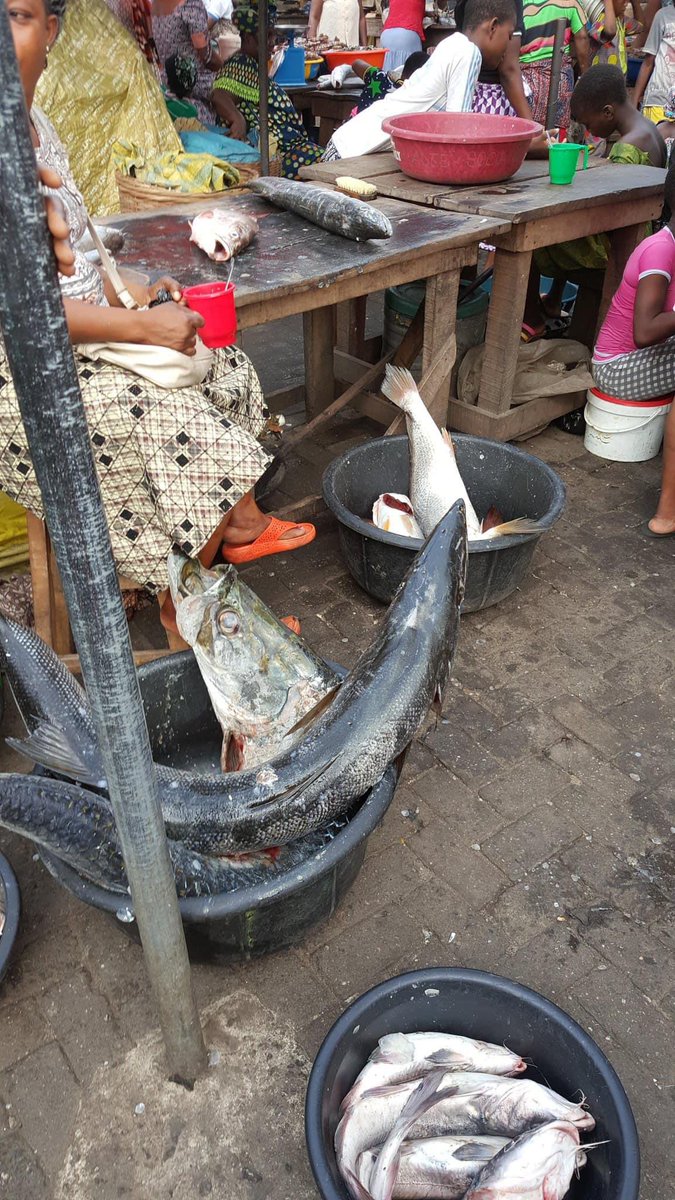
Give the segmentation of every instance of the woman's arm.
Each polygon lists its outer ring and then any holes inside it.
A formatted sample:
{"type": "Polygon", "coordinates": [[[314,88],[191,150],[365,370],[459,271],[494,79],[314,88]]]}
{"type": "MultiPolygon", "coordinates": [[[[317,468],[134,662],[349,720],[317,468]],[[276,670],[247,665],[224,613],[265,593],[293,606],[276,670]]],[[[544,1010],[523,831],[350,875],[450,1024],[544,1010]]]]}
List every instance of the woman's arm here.
{"type": "Polygon", "coordinates": [[[508,99],[518,117],[530,120],[532,119],[532,112],[525,95],[520,64],[520,52],[521,38],[519,34],[514,34],[508,44],[506,52],[499,68],[500,81],[508,99]]]}
{"type": "Polygon", "coordinates": [[[646,54],[638,75],[633,93],[633,102],[636,108],[639,108],[646,89],[653,71],[655,62],[655,56],[646,54]]]}
{"type": "Polygon", "coordinates": [[[308,39],[315,40],[318,36],[318,28],[321,18],[323,8],[324,0],[311,0],[311,4],[308,23],[308,39]]]}
{"type": "Polygon", "coordinates": [[[173,303],[162,304],[155,308],[143,311],[93,305],[83,301],[64,298],[64,305],[71,343],[75,345],[101,341],[161,345],[192,356],[196,351],[196,330],[204,324],[203,318],[186,307],[173,303]]]}
{"type": "Polygon", "coordinates": [[[574,47],[580,73],[583,74],[589,68],[590,48],[590,42],[586,29],[583,28],[573,35],[574,47]]]}
{"type": "Polygon", "coordinates": [[[224,64],[224,60],[219,51],[215,49],[207,29],[207,33],[199,33],[191,35],[192,44],[199,59],[204,66],[210,71],[215,72],[219,70],[224,64]]]}
{"type": "Polygon", "coordinates": [[[358,0],[359,16],[359,30],[360,46],[367,47],[367,19],[363,7],[362,0],[358,0]]]}
{"type": "Polygon", "coordinates": [[[604,17],[603,21],[605,38],[608,41],[612,41],[616,33],[616,17],[613,2],[613,0],[605,0],[604,17]]]}
{"type": "Polygon", "coordinates": [[[670,279],[662,274],[649,274],[638,282],[633,322],[633,334],[636,346],[642,348],[660,343],[675,335],[675,312],[663,310],[670,279]]]}
{"type": "Polygon", "coordinates": [[[214,88],[211,94],[211,103],[214,109],[225,125],[229,126],[229,136],[237,140],[246,140],[247,134],[247,124],[233,97],[224,88],[214,88]]]}

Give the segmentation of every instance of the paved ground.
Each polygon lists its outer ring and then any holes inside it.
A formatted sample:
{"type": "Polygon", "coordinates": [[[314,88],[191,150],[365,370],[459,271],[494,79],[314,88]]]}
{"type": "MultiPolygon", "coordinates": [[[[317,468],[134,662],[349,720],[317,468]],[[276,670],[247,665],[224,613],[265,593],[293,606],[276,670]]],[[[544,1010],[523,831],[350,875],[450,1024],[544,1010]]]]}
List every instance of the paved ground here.
{"type": "MultiPolygon", "coordinates": [[[[610,466],[585,454],[581,440],[550,430],[527,446],[558,469],[569,486],[567,512],[538,552],[524,587],[496,609],[466,617],[442,720],[429,724],[416,741],[394,803],[369,845],[365,866],[341,910],[297,949],[250,964],[194,969],[198,1001],[211,1009],[210,1042],[221,1049],[220,1085],[212,1074],[190,1103],[179,1104],[156,1066],[155,1017],[139,950],[120,929],[63,893],[20,840],[1,836],[20,876],[25,909],[18,955],[0,996],[0,1198],[20,1199],[224,1196],[237,1200],[309,1200],[314,1194],[304,1157],[299,1114],[305,1075],[323,1035],[349,1000],[377,981],[414,966],[452,964],[495,969],[550,995],[589,1030],[617,1068],[630,1095],[639,1125],[644,1157],[642,1200],[669,1200],[675,1193],[672,1128],[675,1093],[675,992],[673,927],[675,734],[672,719],[675,610],[672,597],[674,543],[655,543],[640,536],[639,525],[653,509],[660,463],[610,466]],[[232,1088],[241,1089],[246,1115],[235,1140],[222,1139],[219,1105],[232,1109],[232,1088]],[[248,1030],[265,1055],[244,1050],[241,1031],[248,1030]]],[[[280,613],[299,613],[308,639],[328,657],[351,663],[371,638],[383,609],[360,592],[343,569],[334,526],[327,520],[312,548],[248,569],[247,578],[280,613]]],[[[325,446],[311,446],[277,502],[313,491],[326,458],[325,446]]],[[[365,427],[343,420],[335,432],[341,446],[364,434],[365,427]]],[[[150,612],[136,625],[136,639],[155,636],[150,612]]],[[[3,750],[2,769],[18,764],[3,750]]],[[[10,711],[3,732],[16,725],[10,711]]]]}

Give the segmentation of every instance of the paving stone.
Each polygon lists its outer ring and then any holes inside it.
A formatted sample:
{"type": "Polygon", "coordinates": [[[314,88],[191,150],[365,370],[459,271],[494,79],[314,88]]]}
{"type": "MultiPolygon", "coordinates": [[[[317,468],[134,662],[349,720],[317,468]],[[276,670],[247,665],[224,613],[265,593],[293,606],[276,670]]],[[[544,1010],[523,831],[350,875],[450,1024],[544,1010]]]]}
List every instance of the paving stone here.
{"type": "Polygon", "coordinates": [[[414,952],[414,948],[423,943],[423,937],[414,923],[399,910],[385,909],[346,930],[312,955],[312,961],[337,995],[345,1000],[361,993],[388,975],[387,967],[406,954],[414,952]]]}
{"type": "Polygon", "coordinates": [[[502,764],[479,743],[467,734],[458,737],[452,726],[439,724],[426,735],[425,744],[431,749],[435,756],[466,783],[475,786],[491,778],[498,773],[502,764]]]}
{"type": "Polygon", "coordinates": [[[648,928],[642,923],[626,915],[608,901],[599,901],[587,907],[576,908],[574,919],[579,937],[588,945],[595,948],[606,960],[625,973],[640,990],[653,1001],[660,1002],[672,986],[675,975],[675,955],[661,942],[652,936],[648,928]]]}
{"type": "Polygon", "coordinates": [[[410,791],[434,813],[445,821],[459,843],[468,844],[482,841],[500,828],[504,822],[503,817],[475,792],[470,789],[447,769],[438,767],[426,773],[412,784],[410,791]]]}
{"type": "Polygon", "coordinates": [[[527,710],[517,719],[501,727],[496,733],[484,740],[484,744],[489,751],[505,763],[514,763],[545,749],[561,739],[564,733],[562,726],[545,712],[533,708],[527,710]]]}
{"type": "Polygon", "coordinates": [[[84,974],[80,972],[74,974],[57,986],[46,991],[39,1001],[41,1011],[50,1024],[73,1070],[81,1082],[86,1081],[100,1061],[113,1062],[119,1059],[129,1047],[129,1043],[120,1034],[112,1017],[111,1011],[103,996],[93,992],[84,974]]]}
{"type": "Polygon", "coordinates": [[[50,1200],[51,1194],[46,1178],[34,1153],[25,1143],[22,1138],[16,1135],[10,1135],[6,1137],[0,1137],[0,1200],[50,1200]]]}
{"type": "Polygon", "coordinates": [[[513,880],[520,880],[526,872],[537,866],[577,839],[582,832],[570,819],[568,814],[552,801],[532,809],[529,813],[481,843],[481,852],[513,880]]]}
{"type": "Polygon", "coordinates": [[[54,1041],[40,1048],[0,1076],[0,1092],[12,1106],[13,1113],[19,1121],[22,1136],[39,1157],[40,1162],[48,1177],[53,1178],[60,1168],[70,1142],[72,1127],[79,1104],[80,1087],[60,1048],[54,1041]]]}
{"type": "Polygon", "coordinates": [[[0,1039],[0,1071],[25,1057],[47,1041],[52,1041],[53,1034],[36,1001],[31,999],[26,999],[19,1003],[2,1006],[2,1035],[0,1039]]]}
{"type": "Polygon", "coordinates": [[[508,883],[507,876],[497,868],[480,852],[480,843],[467,847],[458,847],[450,830],[439,820],[426,827],[412,845],[412,850],[434,873],[449,884],[474,907],[481,907],[496,897],[508,883]]]}
{"type": "Polygon", "coordinates": [[[555,701],[550,707],[550,712],[560,724],[579,738],[593,747],[601,754],[611,758],[622,752],[626,747],[626,736],[621,734],[612,724],[598,717],[592,707],[585,705],[574,697],[565,696],[555,701]]]}
{"type": "Polygon", "coordinates": [[[672,1025],[629,979],[625,973],[611,967],[606,970],[592,972],[576,982],[572,990],[587,1010],[598,1018],[608,1031],[662,1086],[673,1083],[675,1079],[675,1042],[672,1025]]]}
{"type": "Polygon", "coordinates": [[[615,769],[588,746],[577,738],[568,736],[562,741],[549,748],[546,752],[548,758],[588,788],[608,797],[627,800],[637,789],[637,782],[615,769]]]}
{"type": "Polygon", "coordinates": [[[569,776],[548,757],[538,755],[504,771],[488,782],[479,786],[479,792],[482,798],[507,817],[516,818],[535,807],[545,798],[553,799],[569,782],[569,776]]]}
{"type": "Polygon", "coordinates": [[[496,961],[496,971],[540,992],[560,1005],[564,1006],[569,989],[577,979],[581,978],[598,965],[598,959],[592,948],[576,935],[566,920],[549,926],[518,949],[499,955],[496,961]]]}

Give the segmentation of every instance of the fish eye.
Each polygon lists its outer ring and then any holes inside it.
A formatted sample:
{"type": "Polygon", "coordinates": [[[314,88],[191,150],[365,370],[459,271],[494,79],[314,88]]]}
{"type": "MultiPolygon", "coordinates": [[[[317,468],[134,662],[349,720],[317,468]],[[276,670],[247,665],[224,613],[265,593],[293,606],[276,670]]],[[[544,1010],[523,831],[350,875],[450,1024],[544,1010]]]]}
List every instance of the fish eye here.
{"type": "Polygon", "coordinates": [[[220,632],[228,636],[232,636],[238,633],[240,629],[239,617],[235,611],[226,609],[219,612],[217,618],[217,625],[220,632]]]}

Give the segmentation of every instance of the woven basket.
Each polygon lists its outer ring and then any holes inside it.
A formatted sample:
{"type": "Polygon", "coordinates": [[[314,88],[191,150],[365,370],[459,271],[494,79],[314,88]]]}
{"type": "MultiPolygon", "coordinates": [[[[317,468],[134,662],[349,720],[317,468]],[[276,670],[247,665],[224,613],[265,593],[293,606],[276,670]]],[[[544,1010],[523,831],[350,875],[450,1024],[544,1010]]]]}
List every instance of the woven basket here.
{"type": "Polygon", "coordinates": [[[240,176],[240,184],[224,191],[192,192],[182,192],[159,185],[148,184],[137,179],[117,172],[116,177],[120,201],[121,212],[132,212],[147,211],[163,207],[202,202],[208,204],[227,196],[243,194],[247,189],[247,183],[260,174],[259,164],[234,164],[240,176]]]}

